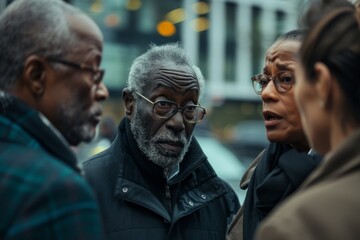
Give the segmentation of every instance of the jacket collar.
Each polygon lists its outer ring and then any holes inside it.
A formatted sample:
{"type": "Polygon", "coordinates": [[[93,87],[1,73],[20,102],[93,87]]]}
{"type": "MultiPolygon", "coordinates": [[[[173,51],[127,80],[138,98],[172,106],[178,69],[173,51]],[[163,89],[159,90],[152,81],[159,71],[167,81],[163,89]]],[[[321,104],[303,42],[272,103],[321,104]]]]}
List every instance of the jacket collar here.
{"type": "Polygon", "coordinates": [[[202,205],[206,204],[223,195],[227,192],[223,182],[217,177],[215,172],[206,159],[206,157],[195,138],[192,141],[188,151],[180,165],[180,172],[172,179],[167,184],[161,168],[157,166],[143,156],[138,148],[130,130],[129,120],[125,118],[120,122],[118,130],[118,135],[110,149],[110,162],[116,163],[118,169],[114,189],[114,196],[121,199],[139,204],[157,213],[169,221],[177,219],[195,210],[202,205]],[[174,209],[172,213],[177,216],[172,218],[157,197],[157,192],[167,185],[175,185],[182,180],[182,184],[176,185],[180,188],[187,191],[181,193],[176,200],[181,204],[180,209],[174,209]],[[154,179],[149,177],[154,175],[154,179]]]}
{"type": "Polygon", "coordinates": [[[360,147],[359,149],[360,141],[360,128],[353,133],[334,150],[328,153],[324,158],[322,162],[319,166],[309,177],[304,183],[301,188],[304,188],[310,185],[315,184],[319,181],[321,181],[325,178],[337,178],[350,173],[352,171],[359,169],[360,165],[360,147]]]}
{"type": "Polygon", "coordinates": [[[77,161],[75,155],[67,145],[47,126],[44,123],[41,119],[38,112],[19,99],[15,97],[5,94],[0,94],[0,114],[11,121],[11,126],[8,127],[14,127],[14,124],[19,126],[28,134],[38,142],[42,147],[52,155],[61,160],[72,168],[79,172],[80,171],[77,165],[77,161]]]}
{"type": "Polygon", "coordinates": [[[243,226],[244,239],[252,239],[255,233],[256,228],[259,222],[267,216],[277,205],[279,203],[295,191],[309,174],[316,168],[319,163],[320,159],[314,159],[306,153],[300,153],[290,146],[285,144],[275,143],[270,143],[263,154],[261,159],[258,163],[249,183],[249,186],[244,203],[244,228],[243,226]]]}

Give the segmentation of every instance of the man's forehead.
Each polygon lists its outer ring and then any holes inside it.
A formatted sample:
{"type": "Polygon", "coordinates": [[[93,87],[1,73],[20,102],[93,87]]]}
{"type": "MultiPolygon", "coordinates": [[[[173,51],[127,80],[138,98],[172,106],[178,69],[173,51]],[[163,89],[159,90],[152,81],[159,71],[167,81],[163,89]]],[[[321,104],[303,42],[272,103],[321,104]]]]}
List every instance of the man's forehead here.
{"type": "Polygon", "coordinates": [[[88,43],[94,44],[97,48],[102,49],[103,41],[103,36],[100,29],[99,28],[94,21],[84,14],[80,13],[72,15],[67,14],[66,16],[68,20],[70,27],[70,29],[74,32],[82,39],[88,43]]]}
{"type": "Polygon", "coordinates": [[[192,68],[186,66],[184,67],[178,67],[174,68],[170,67],[162,67],[157,70],[152,74],[151,79],[149,83],[149,90],[154,91],[160,88],[170,88],[175,91],[194,90],[199,90],[199,84],[196,76],[192,68]]]}
{"type": "Polygon", "coordinates": [[[172,76],[176,78],[187,79],[185,78],[192,79],[196,79],[196,77],[195,73],[191,67],[187,66],[178,66],[170,67],[164,66],[166,67],[161,67],[157,70],[156,70],[154,75],[167,75],[172,76]]]}

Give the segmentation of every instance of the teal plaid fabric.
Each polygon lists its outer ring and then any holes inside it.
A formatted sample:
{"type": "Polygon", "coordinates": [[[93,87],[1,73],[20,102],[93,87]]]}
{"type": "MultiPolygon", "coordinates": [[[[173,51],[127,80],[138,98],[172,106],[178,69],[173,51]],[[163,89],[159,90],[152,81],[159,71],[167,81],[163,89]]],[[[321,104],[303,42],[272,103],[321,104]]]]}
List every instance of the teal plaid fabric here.
{"type": "Polygon", "coordinates": [[[2,98],[0,100],[0,239],[37,239],[41,240],[48,239],[102,239],[102,229],[97,204],[94,199],[92,191],[80,174],[76,166],[76,158],[72,152],[40,119],[38,113],[30,108],[20,101],[13,98],[2,98]]]}

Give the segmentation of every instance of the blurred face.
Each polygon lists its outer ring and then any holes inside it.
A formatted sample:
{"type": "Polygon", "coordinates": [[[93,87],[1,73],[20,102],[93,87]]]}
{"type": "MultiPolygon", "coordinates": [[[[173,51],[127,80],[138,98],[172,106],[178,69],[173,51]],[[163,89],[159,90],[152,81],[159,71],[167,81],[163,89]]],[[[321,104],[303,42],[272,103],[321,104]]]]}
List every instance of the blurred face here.
{"type": "MultiPolygon", "coordinates": [[[[310,81],[306,79],[304,70],[302,65],[299,62],[296,69],[296,76],[297,80],[294,92],[296,102],[299,110],[301,114],[301,119],[304,130],[309,141],[310,146],[320,153],[324,155],[329,151],[330,147],[330,141],[331,139],[330,134],[331,130],[330,121],[331,123],[330,116],[326,114],[325,108],[325,103],[323,99],[321,99],[322,93],[318,92],[319,89],[321,89],[321,83],[317,80],[310,81]]],[[[324,75],[320,73],[318,74],[324,75]]]]}
{"type": "MultiPolygon", "coordinates": [[[[153,104],[138,96],[136,103],[136,108],[130,119],[131,129],[140,149],[145,155],[150,160],[159,166],[165,168],[173,166],[177,164],[182,160],[190,145],[192,134],[195,124],[184,121],[183,114],[179,111],[170,118],[160,118],[153,115],[153,104]]],[[[142,94],[147,98],[154,102],[161,100],[167,100],[175,102],[179,107],[183,107],[188,104],[197,104],[198,99],[199,87],[198,82],[193,72],[190,68],[182,66],[169,66],[159,70],[152,76],[152,81],[142,94]]]]}
{"type": "MultiPolygon", "coordinates": [[[[263,104],[263,115],[268,139],[272,142],[277,142],[290,144],[297,149],[302,151],[308,148],[306,139],[303,132],[299,113],[296,106],[293,94],[294,89],[293,86],[290,90],[281,93],[276,90],[273,81],[270,81],[266,87],[262,91],[261,96],[263,104]]],[[[294,75],[295,65],[295,55],[299,49],[300,45],[300,42],[289,40],[284,40],[276,42],[272,47],[268,49],[266,56],[266,62],[263,73],[270,76],[275,76],[280,71],[287,72],[292,75],[294,75]]]]}
{"type": "MultiPolygon", "coordinates": [[[[102,109],[99,102],[105,100],[108,96],[108,91],[102,82],[98,83],[94,82],[94,71],[82,69],[54,62],[56,63],[52,63],[54,72],[53,79],[50,80],[43,99],[44,105],[44,113],[52,123],[63,135],[70,145],[76,145],[83,141],[88,142],[92,140],[95,134],[96,127],[100,120],[102,109]]],[[[83,15],[68,16],[69,23],[72,29],[82,40],[72,54],[63,57],[64,60],[84,65],[97,70],[101,61],[102,45],[103,40],[99,29],[89,18],[83,15]]]]}

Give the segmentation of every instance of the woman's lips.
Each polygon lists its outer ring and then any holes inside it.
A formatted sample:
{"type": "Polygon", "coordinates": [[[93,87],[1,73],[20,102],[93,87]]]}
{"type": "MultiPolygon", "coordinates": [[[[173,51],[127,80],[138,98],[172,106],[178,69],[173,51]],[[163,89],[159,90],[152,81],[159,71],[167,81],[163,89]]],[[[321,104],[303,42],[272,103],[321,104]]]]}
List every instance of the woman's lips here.
{"type": "Polygon", "coordinates": [[[271,111],[263,111],[264,122],[266,127],[271,127],[277,125],[282,119],[283,118],[279,115],[271,111]]]}

